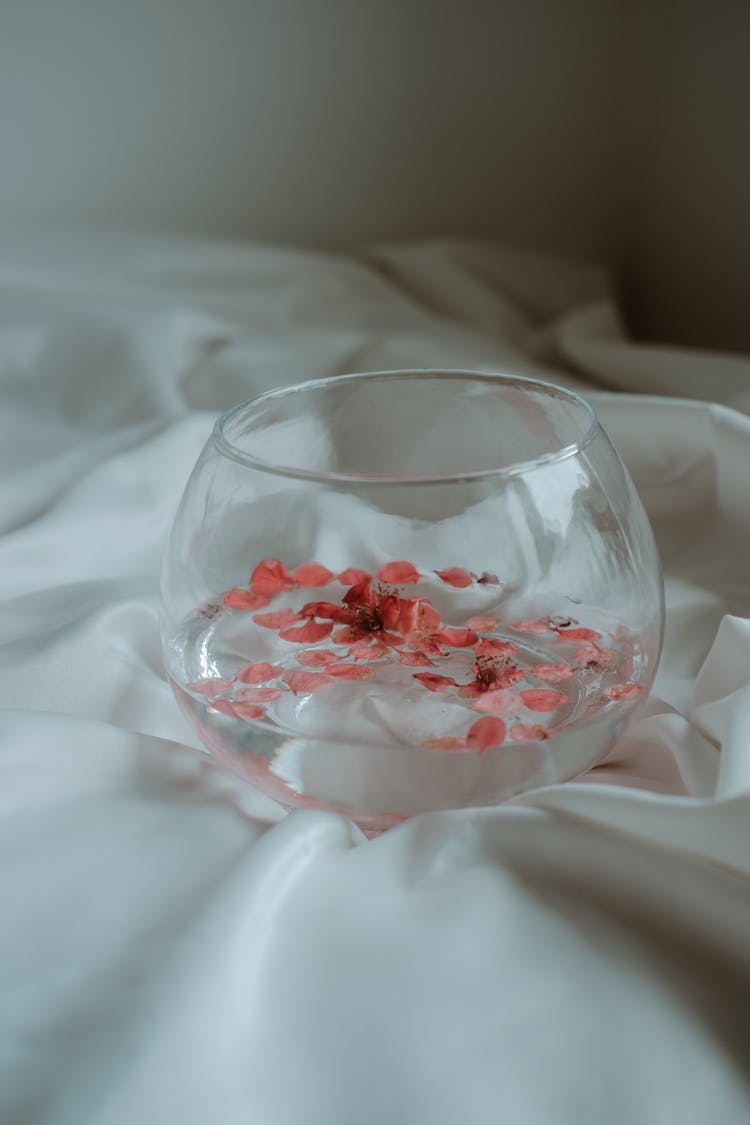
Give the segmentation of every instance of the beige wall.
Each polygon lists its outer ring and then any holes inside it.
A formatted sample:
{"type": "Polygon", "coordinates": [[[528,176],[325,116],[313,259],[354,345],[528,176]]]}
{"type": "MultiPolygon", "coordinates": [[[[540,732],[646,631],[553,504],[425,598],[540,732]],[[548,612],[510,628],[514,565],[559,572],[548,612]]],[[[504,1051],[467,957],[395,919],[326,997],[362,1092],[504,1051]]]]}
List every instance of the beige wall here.
{"type": "Polygon", "coordinates": [[[750,347],[738,293],[749,255],[747,135],[750,3],[600,0],[172,0],[6,0],[0,7],[0,224],[26,218],[154,227],[334,246],[372,239],[436,233],[474,233],[614,261],[623,267],[634,324],[643,333],[750,347]]]}

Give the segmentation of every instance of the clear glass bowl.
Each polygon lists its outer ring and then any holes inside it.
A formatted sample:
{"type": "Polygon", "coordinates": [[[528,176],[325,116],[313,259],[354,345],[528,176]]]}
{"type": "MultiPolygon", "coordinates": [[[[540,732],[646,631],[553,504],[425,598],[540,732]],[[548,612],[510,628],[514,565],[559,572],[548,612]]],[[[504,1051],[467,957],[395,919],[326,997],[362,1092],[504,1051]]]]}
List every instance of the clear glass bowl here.
{"type": "Polygon", "coordinates": [[[341,811],[375,832],[423,810],[492,805],[530,788],[573,778],[606,754],[647,694],[659,659],[663,618],[663,586],[652,530],[629,476],[591,407],[578,395],[539,381],[466,372],[402,371],[336,377],[275,391],[240,405],[218,420],[188,482],[172,531],[163,572],[163,642],[166,667],[178,702],[208,748],[224,763],[287,807],[312,806],[341,811]]]}

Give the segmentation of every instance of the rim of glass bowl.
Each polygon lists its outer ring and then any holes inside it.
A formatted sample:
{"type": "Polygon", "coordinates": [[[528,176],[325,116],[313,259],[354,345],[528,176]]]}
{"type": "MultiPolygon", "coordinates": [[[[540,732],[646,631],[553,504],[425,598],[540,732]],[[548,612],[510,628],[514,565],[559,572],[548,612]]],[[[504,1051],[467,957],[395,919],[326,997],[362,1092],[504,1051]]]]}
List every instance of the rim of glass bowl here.
{"type": "Polygon", "coordinates": [[[589,402],[574,391],[543,380],[530,377],[466,370],[409,368],[345,374],[310,380],[265,392],[242,402],[224,413],[215,422],[212,433],[212,441],[220,454],[246,467],[274,475],[312,481],[357,484],[443,484],[481,479],[506,478],[528,472],[536,468],[566,460],[581,453],[591,442],[599,429],[598,415],[589,402]],[[581,439],[537,457],[502,467],[440,474],[368,474],[304,469],[270,462],[239,449],[226,435],[226,428],[236,416],[252,407],[257,408],[271,400],[315,389],[321,389],[348,382],[402,379],[406,377],[481,382],[537,388],[550,397],[567,400],[581,407],[588,416],[589,424],[581,439]]]}

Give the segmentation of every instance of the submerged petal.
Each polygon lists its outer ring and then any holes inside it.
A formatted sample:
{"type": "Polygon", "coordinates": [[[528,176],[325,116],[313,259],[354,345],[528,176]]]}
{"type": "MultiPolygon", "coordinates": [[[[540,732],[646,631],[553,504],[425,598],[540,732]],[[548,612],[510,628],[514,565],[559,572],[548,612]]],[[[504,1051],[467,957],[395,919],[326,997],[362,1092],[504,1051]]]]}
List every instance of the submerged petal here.
{"type": "Polygon", "coordinates": [[[480,756],[489,748],[500,745],[504,742],[506,735],[506,725],[503,720],[495,717],[486,716],[478,720],[472,725],[467,733],[466,740],[470,747],[479,751],[480,756]]]}
{"type": "Polygon", "coordinates": [[[418,583],[421,576],[412,563],[406,561],[400,560],[387,563],[378,570],[377,575],[378,580],[385,583],[395,585],[409,585],[418,583]]]}

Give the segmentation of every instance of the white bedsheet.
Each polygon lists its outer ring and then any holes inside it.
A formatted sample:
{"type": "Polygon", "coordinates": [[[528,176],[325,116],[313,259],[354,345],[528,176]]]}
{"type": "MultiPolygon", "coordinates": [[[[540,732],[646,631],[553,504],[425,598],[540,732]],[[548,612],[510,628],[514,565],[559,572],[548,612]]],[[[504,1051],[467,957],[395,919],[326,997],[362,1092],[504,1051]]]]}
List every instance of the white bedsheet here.
{"type": "Polygon", "coordinates": [[[46,235],[0,238],[0,837],[0,1121],[9,1125],[339,1125],[511,1123],[515,1125],[662,1125],[750,1121],[750,419],[750,361],[632,344],[622,329],[606,274],[468,242],[379,247],[351,257],[144,236],[46,235]],[[667,576],[667,634],[662,664],[649,708],[603,765],[576,783],[540,790],[501,808],[423,816],[368,843],[341,817],[305,812],[265,828],[276,808],[209,763],[172,699],[162,671],[157,622],[158,571],[172,512],[217,412],[268,387],[337,372],[428,365],[533,373],[585,389],[629,466],[653,521],[667,576]]]}

